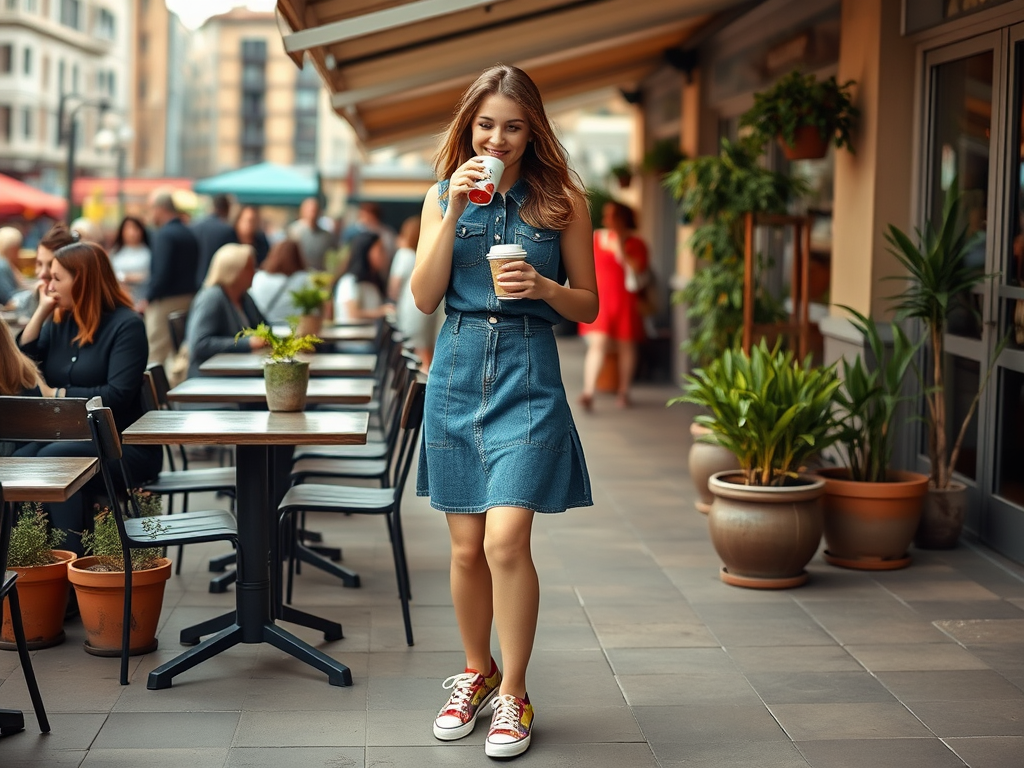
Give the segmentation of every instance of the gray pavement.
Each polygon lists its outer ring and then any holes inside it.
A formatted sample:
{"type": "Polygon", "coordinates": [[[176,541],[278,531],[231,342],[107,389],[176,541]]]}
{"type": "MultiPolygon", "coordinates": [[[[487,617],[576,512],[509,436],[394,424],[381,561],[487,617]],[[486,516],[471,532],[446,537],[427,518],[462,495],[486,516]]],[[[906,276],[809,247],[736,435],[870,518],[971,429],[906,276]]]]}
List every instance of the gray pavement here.
{"type": "MultiPolygon", "coordinates": [[[[534,744],[517,765],[601,768],[953,768],[1021,768],[1024,764],[1024,570],[969,542],[950,552],[915,552],[912,567],[892,573],[842,571],[815,557],[808,586],[776,593],[725,586],[685,469],[692,410],[663,407],[676,387],[640,385],[631,410],[617,410],[610,395],[598,399],[595,414],[576,413],[594,484],[595,507],[538,519],[533,542],[542,585],[541,619],[528,687],[537,711],[534,744]]],[[[132,660],[132,685],[118,686],[117,661],[84,654],[80,621],[70,621],[65,645],[33,654],[54,731],[43,737],[34,728],[0,741],[0,766],[7,768],[54,766],[175,768],[301,766],[305,768],[476,766],[490,763],[483,753],[484,722],[465,740],[447,745],[433,740],[429,724],[446,695],[439,684],[464,666],[447,585],[448,542],[443,517],[409,492],[404,515],[412,577],[415,647],[406,647],[387,536],[381,519],[321,515],[310,524],[344,549],[345,563],[362,574],[362,589],[348,589],[308,566],[297,582],[296,604],[342,622],[346,638],[329,643],[301,627],[295,632],[352,667],[353,687],[330,687],[322,675],[267,646],[239,646],[179,677],[168,691],[146,690],[146,672],[180,652],[177,630],[230,608],[235,596],[208,594],[206,560],[223,546],[188,547],[182,575],[168,582],[158,652],[132,660]]],[[[15,653],[0,651],[0,706],[31,709],[15,653]]],[[[579,339],[562,339],[563,369],[571,399],[578,394],[582,351],[579,339]]]]}

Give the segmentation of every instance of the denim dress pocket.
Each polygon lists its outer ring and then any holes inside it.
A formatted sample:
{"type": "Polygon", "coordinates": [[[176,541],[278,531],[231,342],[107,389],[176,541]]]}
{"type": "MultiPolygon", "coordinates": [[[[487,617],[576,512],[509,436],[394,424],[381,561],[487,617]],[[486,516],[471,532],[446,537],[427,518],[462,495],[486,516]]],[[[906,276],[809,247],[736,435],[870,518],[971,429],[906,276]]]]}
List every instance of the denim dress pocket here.
{"type": "Polygon", "coordinates": [[[485,261],[489,248],[486,236],[486,226],[484,222],[476,222],[461,220],[457,224],[456,235],[457,242],[453,252],[453,265],[457,267],[471,267],[481,264],[485,261]]]}
{"type": "Polygon", "coordinates": [[[548,265],[559,251],[560,239],[560,232],[553,230],[538,229],[521,222],[516,224],[514,237],[516,243],[526,251],[527,255],[526,261],[536,269],[548,265]]]}

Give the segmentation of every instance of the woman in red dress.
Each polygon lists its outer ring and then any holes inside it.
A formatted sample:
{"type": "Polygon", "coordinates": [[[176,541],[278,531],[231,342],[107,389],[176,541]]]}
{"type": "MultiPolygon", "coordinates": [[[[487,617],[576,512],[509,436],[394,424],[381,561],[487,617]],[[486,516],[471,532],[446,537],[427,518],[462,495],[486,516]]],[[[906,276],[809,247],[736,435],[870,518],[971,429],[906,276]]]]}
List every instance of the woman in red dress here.
{"type": "Polygon", "coordinates": [[[618,389],[616,403],[619,408],[630,406],[629,390],[637,363],[637,344],[645,335],[642,317],[639,312],[636,278],[643,279],[649,264],[646,244],[632,232],[636,229],[635,213],[628,205],[609,200],[604,206],[602,213],[602,228],[594,231],[594,251],[600,309],[598,316],[592,324],[579,324],[579,334],[587,336],[588,347],[584,364],[584,384],[580,402],[588,412],[592,409],[597,380],[609,349],[609,339],[614,340],[618,357],[618,389]],[[627,265],[634,276],[632,285],[627,285],[627,265]]]}

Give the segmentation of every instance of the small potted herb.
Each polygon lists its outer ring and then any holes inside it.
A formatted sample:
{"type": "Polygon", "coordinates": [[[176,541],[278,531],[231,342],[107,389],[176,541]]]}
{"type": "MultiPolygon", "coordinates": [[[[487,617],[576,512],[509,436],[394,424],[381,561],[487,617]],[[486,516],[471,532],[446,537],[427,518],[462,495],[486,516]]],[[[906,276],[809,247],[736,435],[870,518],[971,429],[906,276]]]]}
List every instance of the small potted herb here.
{"type": "Polygon", "coordinates": [[[323,341],[313,334],[297,335],[297,325],[293,318],[288,336],[278,337],[268,325],[261,323],[255,328],[247,328],[240,332],[235,338],[255,336],[265,341],[269,349],[268,359],[264,367],[268,409],[273,412],[287,412],[300,411],[305,408],[309,377],[309,362],[297,359],[299,354],[314,351],[315,345],[323,341]]]}
{"type": "Polygon", "coordinates": [[[618,185],[621,189],[627,189],[631,183],[633,175],[633,168],[627,163],[616,165],[609,169],[611,174],[615,178],[618,185]]]}
{"type": "Polygon", "coordinates": [[[642,160],[641,167],[643,171],[660,175],[665,174],[675,169],[685,158],[681,150],[677,139],[661,139],[654,142],[650,149],[646,152],[642,160]]]}
{"type": "Polygon", "coordinates": [[[332,277],[329,273],[319,272],[311,275],[310,280],[303,288],[289,292],[294,306],[300,316],[296,328],[292,332],[301,336],[319,333],[322,327],[323,317],[323,306],[331,299],[330,288],[332,277]]]}

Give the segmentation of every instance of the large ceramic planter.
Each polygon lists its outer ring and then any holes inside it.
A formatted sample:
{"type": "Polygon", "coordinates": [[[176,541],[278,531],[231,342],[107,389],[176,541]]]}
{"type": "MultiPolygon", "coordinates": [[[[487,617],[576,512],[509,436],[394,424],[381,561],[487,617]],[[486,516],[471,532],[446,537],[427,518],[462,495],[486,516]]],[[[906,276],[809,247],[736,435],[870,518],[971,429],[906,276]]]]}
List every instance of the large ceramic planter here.
{"type": "Polygon", "coordinates": [[[688,465],[691,478],[699,497],[695,502],[696,509],[704,515],[709,513],[714,497],[708,486],[708,481],[712,475],[729,470],[739,469],[739,464],[734,454],[716,443],[703,441],[698,439],[711,434],[711,429],[696,423],[692,423],[690,429],[693,440],[688,456],[688,465]]]}
{"type": "Polygon", "coordinates": [[[801,475],[799,479],[800,485],[777,487],[746,486],[729,480],[742,481],[742,474],[731,471],[714,474],[708,481],[715,498],[708,518],[710,538],[724,564],[720,577],[725,583],[736,586],[767,589],[791,588],[806,583],[808,576],[804,569],[817,550],[822,536],[823,518],[821,499],[825,484],[823,479],[801,475]]]}
{"type": "Polygon", "coordinates": [[[785,156],[788,160],[820,159],[826,156],[828,149],[828,141],[821,138],[821,134],[816,126],[803,125],[795,130],[793,144],[787,144],[780,136],[777,140],[785,156]]]}
{"type": "MultiPolygon", "coordinates": [[[[69,588],[67,563],[76,557],[74,552],[53,549],[54,556],[58,558],[58,562],[39,566],[9,568],[19,574],[17,585],[22,621],[29,650],[36,650],[57,645],[65,641],[63,623],[68,602],[69,588]]],[[[2,631],[0,635],[0,648],[7,650],[16,650],[16,646],[8,601],[4,601],[2,631]]]]}
{"type": "MultiPolygon", "coordinates": [[[[98,560],[94,556],[76,559],[68,564],[68,576],[76,591],[80,613],[86,633],[85,650],[92,655],[105,656],[120,656],[124,605],[124,586],[125,576],[123,572],[98,572],[86,570],[98,560]]],[[[165,586],[171,572],[171,560],[162,557],[157,567],[132,573],[133,584],[131,626],[129,647],[131,656],[149,653],[157,648],[156,631],[162,607],[165,586]]]]}
{"type": "Polygon", "coordinates": [[[310,334],[319,336],[323,325],[323,316],[319,312],[312,314],[305,314],[300,316],[295,332],[295,336],[299,337],[310,334]]]}
{"type": "Polygon", "coordinates": [[[969,498],[966,487],[963,483],[951,482],[949,488],[942,490],[930,488],[925,496],[921,519],[914,540],[915,546],[925,549],[950,549],[956,547],[964,525],[969,498]]]}
{"type": "Polygon", "coordinates": [[[824,513],[825,559],[833,565],[862,570],[889,570],[907,567],[911,560],[907,550],[917,530],[928,485],[928,476],[918,473],[889,470],[887,482],[866,482],[850,480],[848,468],[827,468],[816,471],[826,482],[823,500],[824,513]]]}
{"type": "Polygon", "coordinates": [[[309,362],[290,361],[288,362],[268,362],[264,367],[268,409],[272,412],[295,412],[304,410],[306,401],[309,378],[309,362]]]}

